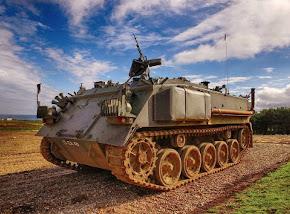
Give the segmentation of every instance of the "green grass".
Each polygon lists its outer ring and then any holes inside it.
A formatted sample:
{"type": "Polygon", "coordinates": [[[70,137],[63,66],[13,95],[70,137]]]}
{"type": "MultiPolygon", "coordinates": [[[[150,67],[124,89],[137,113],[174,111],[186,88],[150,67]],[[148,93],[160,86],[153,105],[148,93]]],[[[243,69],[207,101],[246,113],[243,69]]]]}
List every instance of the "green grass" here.
{"type": "Polygon", "coordinates": [[[290,162],[287,163],[274,172],[270,173],[242,192],[238,193],[234,197],[224,204],[215,207],[208,210],[209,213],[268,213],[290,213],[290,162]]]}
{"type": "Polygon", "coordinates": [[[13,120],[11,121],[0,121],[0,131],[8,131],[31,130],[38,130],[42,125],[42,121],[38,120],[33,121],[17,120],[13,120]]]}

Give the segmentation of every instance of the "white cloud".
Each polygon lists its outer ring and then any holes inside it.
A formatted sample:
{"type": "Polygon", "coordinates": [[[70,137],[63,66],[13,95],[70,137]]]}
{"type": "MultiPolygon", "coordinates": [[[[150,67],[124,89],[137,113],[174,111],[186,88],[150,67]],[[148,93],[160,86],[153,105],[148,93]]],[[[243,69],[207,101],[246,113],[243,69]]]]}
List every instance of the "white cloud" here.
{"type": "Polygon", "coordinates": [[[265,86],[257,89],[256,95],[257,97],[256,101],[256,105],[258,110],[266,108],[277,107],[290,107],[290,84],[289,84],[284,87],[280,87],[280,88],[265,86]]]}
{"type": "Polygon", "coordinates": [[[258,76],[259,79],[271,79],[273,77],[271,76],[258,76]]]}
{"type": "Polygon", "coordinates": [[[191,75],[185,75],[183,76],[192,82],[197,83],[199,83],[203,81],[209,81],[210,83],[210,87],[220,86],[227,83],[228,81],[228,84],[238,83],[240,82],[244,82],[248,80],[252,79],[252,77],[238,76],[229,77],[228,79],[226,78],[222,78],[221,80],[218,76],[212,75],[206,75],[195,74],[191,75]]]}
{"type": "Polygon", "coordinates": [[[84,23],[90,16],[94,15],[96,11],[102,7],[103,7],[105,1],[103,0],[54,0],[54,2],[58,3],[65,11],[66,13],[69,17],[69,22],[75,34],[75,36],[80,37],[84,37],[89,36],[88,34],[88,30],[84,23]]]}
{"type": "Polygon", "coordinates": [[[110,25],[103,28],[104,35],[103,40],[105,46],[111,49],[113,48],[118,49],[121,51],[135,48],[134,40],[133,39],[132,34],[139,34],[140,31],[135,27],[129,26],[116,26],[110,25]]]}
{"type": "Polygon", "coordinates": [[[162,43],[164,41],[168,40],[168,38],[160,36],[159,34],[155,33],[142,33],[140,29],[138,27],[134,27],[129,24],[127,25],[110,25],[103,28],[104,35],[102,41],[106,48],[115,49],[119,52],[130,49],[136,49],[136,45],[134,39],[132,35],[133,33],[135,34],[142,49],[151,46],[162,43]]]}
{"type": "Polygon", "coordinates": [[[70,22],[72,25],[77,26],[81,24],[85,18],[87,18],[92,15],[95,10],[103,6],[104,2],[104,0],[76,0],[78,1],[70,0],[56,0],[56,2],[60,4],[64,9],[71,19],[70,22]]]}
{"type": "Polygon", "coordinates": [[[238,76],[234,76],[227,78],[223,78],[217,81],[214,81],[210,83],[210,85],[211,87],[220,86],[228,83],[230,85],[236,83],[244,82],[248,80],[252,79],[252,77],[238,76]]]}
{"type": "MultiPolygon", "coordinates": [[[[0,109],[0,113],[23,114],[32,114],[36,112],[36,93],[36,84],[41,82],[41,77],[36,67],[32,64],[26,61],[20,57],[21,52],[23,49],[14,42],[14,36],[12,32],[7,29],[0,27],[0,92],[1,90],[0,97],[1,102],[0,109]]],[[[44,85],[42,96],[42,101],[49,102],[53,96],[54,91],[48,86],[44,85]]]]}
{"type": "Polygon", "coordinates": [[[171,42],[183,43],[186,42],[190,44],[202,43],[197,48],[189,49],[176,54],[173,59],[178,63],[186,64],[204,61],[221,61],[225,59],[225,42],[223,37],[226,32],[228,36],[227,42],[228,44],[228,56],[231,58],[238,58],[243,59],[253,57],[257,54],[266,51],[271,51],[277,48],[282,48],[290,45],[290,28],[288,28],[290,17],[290,1],[284,1],[270,0],[266,1],[252,0],[235,0],[230,6],[206,19],[196,26],[190,28],[174,37],[171,42]]]}
{"type": "Polygon", "coordinates": [[[199,83],[203,81],[207,81],[218,78],[217,76],[211,75],[206,76],[204,75],[185,75],[184,77],[194,83],[199,83]]]}
{"type": "Polygon", "coordinates": [[[160,55],[162,56],[158,57],[162,59],[162,66],[165,67],[177,68],[177,67],[171,59],[167,59],[165,55],[160,55]]]}
{"type": "MultiPolygon", "coordinates": [[[[222,78],[221,80],[218,76],[212,75],[203,75],[197,74],[199,75],[192,74],[194,75],[185,75],[183,76],[192,82],[197,83],[199,83],[203,81],[209,81],[210,83],[210,87],[213,88],[216,86],[221,86],[228,83],[230,85],[236,83],[244,82],[248,80],[252,79],[252,77],[238,76],[229,77],[228,79],[226,78],[222,78]]],[[[240,91],[235,87],[236,88],[235,91],[239,93],[240,91]]],[[[243,89],[247,89],[248,91],[248,87],[243,87],[243,89]]],[[[242,87],[238,87],[239,89],[242,88],[242,87]]],[[[233,91],[231,90],[231,92],[235,92],[233,91]]]]}
{"type": "Polygon", "coordinates": [[[243,82],[251,79],[251,77],[235,76],[237,77],[229,77],[228,79],[228,83],[234,83],[243,82]]]}
{"type": "Polygon", "coordinates": [[[35,2],[31,1],[15,0],[8,0],[10,1],[6,1],[6,3],[7,5],[21,8],[21,10],[25,10],[30,12],[35,15],[39,15],[40,13],[40,12],[35,6],[35,2]]]}
{"type": "Polygon", "coordinates": [[[275,68],[271,67],[267,67],[263,68],[264,71],[268,73],[272,73],[273,72],[275,68]]]}
{"type": "Polygon", "coordinates": [[[62,49],[48,48],[44,50],[48,57],[54,61],[59,69],[69,72],[73,74],[76,82],[80,83],[84,83],[86,85],[92,85],[94,81],[98,79],[104,74],[117,68],[110,63],[111,62],[98,60],[94,58],[90,57],[89,53],[82,51],[76,51],[71,55],[65,54],[62,49]]]}
{"type": "Polygon", "coordinates": [[[21,13],[17,14],[14,16],[9,16],[5,15],[1,16],[0,23],[0,27],[3,28],[7,29],[12,32],[19,37],[22,41],[25,40],[25,41],[31,39],[32,35],[33,37],[39,29],[48,29],[48,26],[45,25],[40,22],[32,20],[27,17],[26,13],[21,13]]]}
{"type": "Polygon", "coordinates": [[[123,19],[127,16],[133,14],[137,14],[143,16],[153,15],[153,14],[162,12],[163,14],[167,13],[168,14],[173,14],[171,13],[179,14],[183,12],[184,10],[188,10],[193,11],[193,10],[211,6],[215,4],[228,2],[230,0],[172,0],[156,0],[152,1],[142,0],[121,0],[119,4],[114,8],[112,18],[119,21],[123,19]]]}

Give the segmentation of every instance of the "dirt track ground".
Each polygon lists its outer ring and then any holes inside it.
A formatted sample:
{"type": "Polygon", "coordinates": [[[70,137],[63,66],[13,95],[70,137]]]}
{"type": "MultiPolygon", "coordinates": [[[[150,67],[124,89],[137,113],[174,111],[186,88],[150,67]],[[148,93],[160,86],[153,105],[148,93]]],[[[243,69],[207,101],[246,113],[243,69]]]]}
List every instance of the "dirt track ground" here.
{"type": "Polygon", "coordinates": [[[277,144],[278,138],[273,140],[273,143],[256,143],[253,149],[250,149],[242,159],[240,164],[217,174],[210,175],[195,182],[169,192],[159,192],[149,191],[120,182],[113,177],[109,172],[101,171],[84,173],[80,173],[52,166],[41,158],[38,152],[38,146],[40,138],[36,137],[30,132],[8,133],[0,132],[0,213],[6,213],[45,212],[56,213],[60,212],[69,213],[85,213],[89,212],[96,213],[195,213],[205,211],[210,207],[221,202],[226,198],[231,196],[235,192],[241,190],[270,171],[278,167],[283,163],[289,160],[290,156],[290,145],[285,141],[281,144],[277,144]]]}
{"type": "Polygon", "coordinates": [[[28,170],[52,167],[53,165],[44,160],[39,152],[39,148],[41,137],[35,136],[36,131],[0,131],[0,176],[5,174],[25,171],[28,170]]]}

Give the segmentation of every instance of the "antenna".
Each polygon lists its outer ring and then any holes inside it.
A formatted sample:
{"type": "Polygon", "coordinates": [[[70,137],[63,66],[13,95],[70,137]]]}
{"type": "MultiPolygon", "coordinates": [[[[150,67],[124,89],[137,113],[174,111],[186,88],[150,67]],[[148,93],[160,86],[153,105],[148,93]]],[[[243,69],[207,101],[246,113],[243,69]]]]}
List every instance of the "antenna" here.
{"type": "Polygon", "coordinates": [[[139,56],[141,60],[141,61],[145,61],[145,58],[140,47],[137,39],[134,33],[132,34],[136,43],[136,46],[140,56],[139,56]]]}
{"type": "Polygon", "coordinates": [[[229,73],[227,63],[228,57],[227,42],[227,34],[224,35],[225,47],[225,65],[226,81],[226,89],[225,93],[228,94],[229,92],[229,85],[228,87],[229,81],[229,73]]]}

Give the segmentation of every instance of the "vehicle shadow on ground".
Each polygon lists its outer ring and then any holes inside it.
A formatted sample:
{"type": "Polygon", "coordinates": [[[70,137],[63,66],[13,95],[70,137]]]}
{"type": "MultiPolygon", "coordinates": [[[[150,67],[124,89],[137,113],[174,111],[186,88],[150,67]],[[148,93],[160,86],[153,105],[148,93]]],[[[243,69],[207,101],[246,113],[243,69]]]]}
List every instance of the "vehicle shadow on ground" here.
{"type": "Polygon", "coordinates": [[[136,200],[142,197],[158,194],[158,192],[144,189],[118,181],[110,172],[101,170],[81,172],[77,172],[56,167],[53,168],[36,170],[18,173],[0,176],[0,211],[10,213],[53,212],[62,210],[79,208],[88,206],[92,209],[97,210],[101,208],[111,207],[130,201],[136,200]]]}

